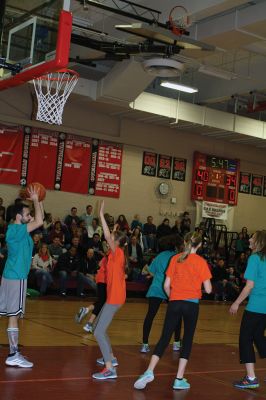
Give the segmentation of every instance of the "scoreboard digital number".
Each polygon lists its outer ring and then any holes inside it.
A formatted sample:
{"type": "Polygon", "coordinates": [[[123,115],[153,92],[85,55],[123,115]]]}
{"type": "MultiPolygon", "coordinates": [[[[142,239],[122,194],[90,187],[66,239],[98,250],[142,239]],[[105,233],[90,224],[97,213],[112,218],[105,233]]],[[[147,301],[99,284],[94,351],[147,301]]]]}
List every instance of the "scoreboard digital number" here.
{"type": "Polygon", "coordinates": [[[191,196],[193,200],[201,200],[222,203],[233,205],[237,205],[238,189],[239,167],[239,160],[235,159],[228,159],[196,152],[195,151],[194,158],[192,180],[192,191],[191,196]]]}

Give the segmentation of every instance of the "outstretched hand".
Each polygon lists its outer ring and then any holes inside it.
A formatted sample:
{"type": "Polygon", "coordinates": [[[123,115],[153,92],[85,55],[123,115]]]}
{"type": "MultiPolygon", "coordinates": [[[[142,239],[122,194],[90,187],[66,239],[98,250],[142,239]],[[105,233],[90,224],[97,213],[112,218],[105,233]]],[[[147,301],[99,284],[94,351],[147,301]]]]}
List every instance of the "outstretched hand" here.
{"type": "Polygon", "coordinates": [[[229,310],[229,313],[232,315],[236,315],[238,311],[239,305],[239,303],[238,305],[235,301],[231,306],[229,310]]]}
{"type": "Polygon", "coordinates": [[[27,194],[28,192],[29,196],[28,200],[37,201],[39,201],[39,193],[40,191],[38,187],[37,191],[35,187],[30,185],[27,189],[27,194]]]}
{"type": "Polygon", "coordinates": [[[100,210],[100,214],[102,214],[103,216],[104,212],[104,199],[101,203],[100,210]]]}

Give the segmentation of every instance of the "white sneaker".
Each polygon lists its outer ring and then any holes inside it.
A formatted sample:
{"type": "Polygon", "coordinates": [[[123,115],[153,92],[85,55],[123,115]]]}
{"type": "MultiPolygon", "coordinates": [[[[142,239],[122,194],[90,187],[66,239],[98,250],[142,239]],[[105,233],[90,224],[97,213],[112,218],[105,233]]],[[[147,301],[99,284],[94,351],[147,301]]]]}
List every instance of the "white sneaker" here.
{"type": "Polygon", "coordinates": [[[11,366],[16,366],[22,368],[31,368],[33,367],[33,363],[28,361],[23,355],[18,352],[11,356],[8,356],[5,362],[6,365],[11,366]]]}
{"type": "Polygon", "coordinates": [[[78,312],[75,316],[75,321],[78,323],[80,323],[84,317],[88,314],[89,310],[87,307],[81,307],[78,312]]]}
{"type": "Polygon", "coordinates": [[[84,330],[89,333],[92,333],[93,331],[93,325],[92,324],[88,322],[83,328],[83,330],[84,330]]]}
{"type": "MultiPolygon", "coordinates": [[[[97,364],[104,366],[105,366],[105,363],[103,358],[99,358],[96,360],[97,364]]],[[[118,362],[117,358],[115,356],[112,360],[112,366],[115,367],[119,365],[118,362]]]]}
{"type": "Polygon", "coordinates": [[[150,351],[150,348],[148,344],[145,344],[143,343],[140,350],[141,353],[146,353],[150,351]]]}

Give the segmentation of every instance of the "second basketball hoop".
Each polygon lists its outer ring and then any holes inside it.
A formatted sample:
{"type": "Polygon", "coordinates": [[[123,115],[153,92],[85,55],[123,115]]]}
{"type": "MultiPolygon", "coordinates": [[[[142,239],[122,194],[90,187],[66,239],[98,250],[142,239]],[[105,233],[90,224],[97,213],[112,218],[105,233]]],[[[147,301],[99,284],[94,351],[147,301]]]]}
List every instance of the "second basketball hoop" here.
{"type": "Polygon", "coordinates": [[[64,107],[69,96],[73,90],[79,78],[79,74],[75,71],[68,69],[64,69],[59,71],[42,76],[33,80],[37,102],[37,107],[36,120],[52,124],[62,125],[62,118],[64,107]]]}

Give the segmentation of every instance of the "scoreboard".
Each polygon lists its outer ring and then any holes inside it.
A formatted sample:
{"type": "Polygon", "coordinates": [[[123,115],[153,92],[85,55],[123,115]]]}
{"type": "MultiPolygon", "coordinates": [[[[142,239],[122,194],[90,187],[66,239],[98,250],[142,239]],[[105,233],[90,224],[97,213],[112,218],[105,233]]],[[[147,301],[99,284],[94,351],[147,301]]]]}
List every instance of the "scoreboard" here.
{"type": "Polygon", "coordinates": [[[239,160],[223,158],[211,155],[204,154],[199,152],[195,152],[194,155],[193,171],[192,176],[192,185],[191,198],[194,200],[201,200],[222,203],[233,205],[237,205],[239,170],[239,160]]]}

